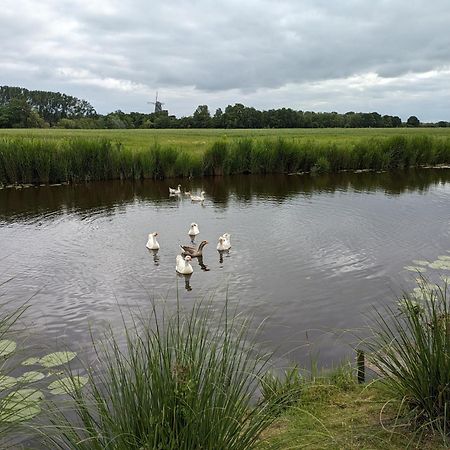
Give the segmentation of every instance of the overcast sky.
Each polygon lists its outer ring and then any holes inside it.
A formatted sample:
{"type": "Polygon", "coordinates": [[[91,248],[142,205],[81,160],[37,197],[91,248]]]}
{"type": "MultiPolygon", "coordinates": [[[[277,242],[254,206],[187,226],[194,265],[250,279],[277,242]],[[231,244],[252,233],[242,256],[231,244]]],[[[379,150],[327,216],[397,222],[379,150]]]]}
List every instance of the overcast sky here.
{"type": "Polygon", "coordinates": [[[146,103],[154,99],[156,91],[170,113],[179,116],[190,115],[199,104],[207,104],[212,112],[238,102],[261,109],[288,107],[304,110],[345,112],[349,110],[398,115],[404,120],[413,113],[423,121],[450,120],[450,0],[279,0],[0,0],[0,84],[63,92],[88,100],[101,114],[116,110],[148,112],[154,107],[146,103]]]}

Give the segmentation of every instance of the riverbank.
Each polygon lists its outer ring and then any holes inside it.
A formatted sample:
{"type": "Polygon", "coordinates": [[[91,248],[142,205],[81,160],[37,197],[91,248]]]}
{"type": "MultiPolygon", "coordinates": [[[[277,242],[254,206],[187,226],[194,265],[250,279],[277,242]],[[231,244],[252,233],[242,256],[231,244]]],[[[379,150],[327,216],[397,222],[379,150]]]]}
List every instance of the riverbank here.
{"type": "Polygon", "coordinates": [[[371,170],[380,171],[413,167],[434,166],[450,164],[450,134],[421,133],[373,135],[368,134],[364,137],[348,132],[339,138],[305,138],[306,134],[300,138],[282,132],[277,135],[236,135],[232,137],[208,134],[210,142],[195,151],[190,148],[192,142],[180,143],[171,143],[170,139],[162,143],[156,139],[140,146],[132,147],[116,140],[95,135],[88,137],[47,137],[46,133],[39,137],[11,133],[8,137],[0,138],[0,185],[77,182],[100,180],[127,180],[201,177],[238,174],[292,174],[314,172],[338,172],[344,170],[371,170]]]}
{"type": "Polygon", "coordinates": [[[302,448],[328,450],[342,449],[351,450],[367,449],[374,450],[402,450],[406,448],[420,448],[425,450],[449,448],[443,444],[441,436],[414,429],[403,410],[401,402],[393,399],[386,391],[379,381],[368,385],[344,384],[337,382],[332,383],[323,380],[306,386],[298,404],[284,413],[263,435],[264,448],[302,448]]]}

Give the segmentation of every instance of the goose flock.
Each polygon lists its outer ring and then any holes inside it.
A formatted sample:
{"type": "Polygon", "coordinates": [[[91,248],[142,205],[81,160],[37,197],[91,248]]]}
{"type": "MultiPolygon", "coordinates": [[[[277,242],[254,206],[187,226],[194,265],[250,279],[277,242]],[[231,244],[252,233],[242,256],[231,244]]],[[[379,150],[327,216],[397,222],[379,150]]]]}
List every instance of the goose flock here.
{"type": "MultiPolygon", "coordinates": [[[[182,275],[191,275],[194,271],[191,262],[196,257],[202,270],[209,270],[203,263],[203,249],[208,244],[208,240],[203,240],[195,247],[195,239],[200,233],[199,225],[193,221],[189,226],[188,233],[192,245],[179,245],[180,252],[176,257],[175,266],[176,272],[182,275]]],[[[225,233],[219,237],[216,248],[220,256],[218,261],[223,262],[223,253],[228,253],[231,247],[231,234],[225,233]]],[[[153,232],[148,235],[146,247],[156,255],[160,248],[160,244],[157,240],[158,232],[153,232]]],[[[205,199],[205,192],[202,190],[200,196],[193,195],[189,192],[184,191],[184,195],[190,197],[192,202],[199,202],[203,203],[205,199]]],[[[182,196],[181,185],[178,185],[176,189],[169,187],[169,196],[182,196]]],[[[188,281],[185,285],[188,286],[188,281]]]]}
{"type": "MultiPolygon", "coordinates": [[[[186,191],[185,190],[184,195],[190,197],[191,201],[194,202],[198,202],[203,204],[203,203],[205,199],[205,191],[201,191],[200,195],[192,195],[190,191],[186,191]]],[[[176,189],[171,187],[167,188],[169,189],[169,196],[181,196],[182,192],[181,189],[181,185],[179,184],[176,189]]]]}

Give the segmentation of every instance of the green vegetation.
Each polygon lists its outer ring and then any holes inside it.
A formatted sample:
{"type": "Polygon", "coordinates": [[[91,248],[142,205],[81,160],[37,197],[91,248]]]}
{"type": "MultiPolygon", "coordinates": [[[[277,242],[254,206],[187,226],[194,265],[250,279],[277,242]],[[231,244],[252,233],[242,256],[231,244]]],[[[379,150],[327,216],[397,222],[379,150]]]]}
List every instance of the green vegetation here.
{"type": "Polygon", "coordinates": [[[401,402],[392,398],[380,382],[372,383],[368,385],[342,384],[329,378],[323,378],[304,384],[301,400],[293,407],[287,410],[263,435],[263,442],[266,448],[329,450],[343,449],[348,450],[403,450],[407,449],[442,450],[449,448],[442,441],[441,436],[429,434],[424,430],[417,431],[407,419],[401,402]]]}
{"type": "MultiPolygon", "coordinates": [[[[189,313],[183,313],[179,308],[173,316],[165,311],[161,313],[155,308],[152,316],[125,328],[125,345],[121,346],[122,339],[111,330],[101,344],[94,343],[98,365],[88,368],[90,383],[84,389],[78,388],[71,393],[74,409],[58,407],[51,417],[54,432],[48,438],[50,448],[95,449],[232,449],[252,449],[258,444],[260,435],[275,419],[274,413],[283,402],[283,398],[273,396],[265,401],[257,401],[259,383],[268,365],[270,355],[259,355],[254,339],[249,333],[247,323],[235,315],[229,315],[226,309],[217,317],[211,304],[197,303],[189,313]]],[[[68,371],[73,387],[77,384],[76,375],[68,371]]]]}
{"type": "Polygon", "coordinates": [[[46,183],[120,179],[159,179],[171,177],[178,177],[251,173],[255,174],[311,172],[336,172],[342,170],[384,170],[450,163],[450,133],[438,132],[424,134],[411,130],[403,134],[374,134],[370,131],[360,132],[344,132],[308,134],[296,134],[293,129],[280,133],[256,130],[249,132],[237,132],[221,137],[217,132],[207,131],[200,133],[155,133],[153,142],[148,140],[152,134],[135,136],[129,132],[109,135],[110,139],[103,139],[104,133],[56,133],[44,130],[40,135],[34,131],[30,138],[27,134],[19,133],[20,137],[8,130],[7,137],[0,138],[0,183],[5,185],[17,183],[46,183]],[[122,143],[117,137],[130,137],[122,143]],[[197,146],[197,139],[204,139],[201,146],[197,146]],[[147,141],[140,141],[146,135],[147,141]]]}
{"type": "MultiPolygon", "coordinates": [[[[372,353],[372,361],[384,377],[384,382],[392,395],[403,402],[408,409],[412,420],[419,427],[426,427],[440,431],[445,436],[448,432],[450,421],[450,309],[448,298],[448,289],[446,281],[443,287],[433,284],[423,278],[418,280],[419,285],[412,294],[405,295],[398,303],[398,309],[388,308],[377,315],[374,338],[367,344],[372,353]]],[[[443,263],[441,268],[450,269],[450,255],[439,261],[443,263]]]]}

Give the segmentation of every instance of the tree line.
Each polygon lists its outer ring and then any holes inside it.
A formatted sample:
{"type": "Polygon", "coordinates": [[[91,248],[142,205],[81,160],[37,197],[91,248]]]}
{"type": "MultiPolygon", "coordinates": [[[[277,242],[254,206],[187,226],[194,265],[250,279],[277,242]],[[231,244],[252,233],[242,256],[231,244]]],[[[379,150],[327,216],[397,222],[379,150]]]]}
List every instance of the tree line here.
{"type": "Polygon", "coordinates": [[[227,106],[223,111],[220,107],[211,115],[208,105],[199,105],[192,115],[179,118],[164,111],[156,113],[126,112],[118,110],[105,115],[98,114],[89,102],[59,92],[33,91],[18,87],[0,86],[0,128],[20,128],[55,127],[73,129],[98,129],[193,128],[393,128],[405,126],[414,127],[427,126],[450,127],[450,122],[442,121],[435,123],[422,124],[416,116],[410,116],[404,124],[399,116],[383,115],[376,112],[365,113],[352,111],[342,114],[335,112],[319,112],[296,110],[289,108],[270,109],[262,111],[238,103],[227,106]]]}

